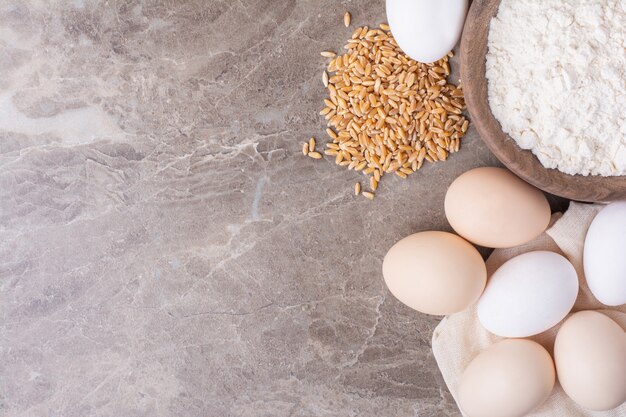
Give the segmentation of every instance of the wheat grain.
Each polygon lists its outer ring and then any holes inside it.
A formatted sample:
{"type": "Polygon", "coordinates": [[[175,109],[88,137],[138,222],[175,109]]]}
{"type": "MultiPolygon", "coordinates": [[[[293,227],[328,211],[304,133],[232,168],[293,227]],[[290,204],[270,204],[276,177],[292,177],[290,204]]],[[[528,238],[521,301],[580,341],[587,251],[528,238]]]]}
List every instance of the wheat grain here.
{"type": "Polygon", "coordinates": [[[347,10],[344,14],[343,18],[343,22],[346,28],[350,26],[351,20],[351,16],[349,12],[347,10]]]}
{"type": "MultiPolygon", "coordinates": [[[[432,64],[425,64],[414,61],[401,51],[391,33],[388,25],[383,23],[378,28],[360,27],[355,29],[344,47],[345,51],[341,56],[329,51],[321,52],[323,56],[331,59],[321,78],[328,89],[328,98],[324,99],[325,107],[319,112],[327,121],[327,133],[330,138],[325,154],[335,156],[335,163],[362,172],[370,177],[370,188],[375,192],[382,175],[394,172],[403,179],[420,169],[425,161],[432,162],[443,161],[459,150],[461,139],[468,130],[469,122],[462,114],[465,104],[461,84],[454,85],[445,80],[450,74],[449,60],[451,54],[432,64]]],[[[361,192],[368,198],[374,198],[374,193],[361,192]]],[[[310,157],[314,149],[308,149],[310,157]]]]}
{"type": "Polygon", "coordinates": [[[378,181],[372,176],[371,178],[370,176],[370,187],[372,191],[376,191],[378,185],[378,181]]]}

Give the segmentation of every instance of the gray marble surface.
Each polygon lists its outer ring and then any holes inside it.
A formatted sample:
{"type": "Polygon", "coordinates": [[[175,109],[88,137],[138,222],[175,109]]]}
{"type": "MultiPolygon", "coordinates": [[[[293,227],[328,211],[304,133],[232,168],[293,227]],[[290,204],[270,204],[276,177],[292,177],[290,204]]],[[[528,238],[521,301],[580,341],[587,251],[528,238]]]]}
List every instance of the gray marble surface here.
{"type": "Polygon", "coordinates": [[[300,155],[301,142],[312,135],[324,138],[319,111],[324,92],[320,77],[323,63],[319,50],[340,48],[352,32],[341,25],[341,14],[350,9],[355,25],[384,22],[384,1],[205,0],[147,1],[5,1],[0,2],[0,385],[0,415],[64,417],[109,416],[274,416],[460,416],[430,353],[431,333],[439,320],[410,310],[391,297],[381,279],[381,260],[389,246],[407,234],[427,229],[449,229],[442,210],[445,189],[460,172],[496,162],[471,128],[460,151],[447,162],[428,166],[407,180],[384,178],[375,201],[353,197],[351,189],[360,174],[300,155]]]}

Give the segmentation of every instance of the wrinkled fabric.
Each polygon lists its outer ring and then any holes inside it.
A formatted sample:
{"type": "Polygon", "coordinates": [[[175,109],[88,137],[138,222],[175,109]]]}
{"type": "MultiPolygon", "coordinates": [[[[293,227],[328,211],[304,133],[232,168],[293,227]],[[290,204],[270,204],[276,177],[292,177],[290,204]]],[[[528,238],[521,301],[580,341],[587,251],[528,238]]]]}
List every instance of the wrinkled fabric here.
{"type": "MultiPolygon", "coordinates": [[[[514,256],[534,250],[547,250],[559,253],[567,257],[574,266],[578,274],[580,286],[579,294],[572,312],[583,310],[597,310],[609,316],[617,322],[626,330],[626,305],[615,307],[604,306],[593,297],[585,281],[582,264],[584,239],[588,228],[596,214],[600,211],[603,205],[585,204],[572,202],[564,215],[557,213],[553,215],[551,225],[546,232],[534,240],[522,246],[505,249],[496,249],[488,259],[486,263],[489,277],[501,265],[514,256]]],[[[478,320],[475,305],[470,309],[445,317],[434,331],[432,342],[433,353],[446,383],[452,395],[458,403],[458,388],[463,371],[472,359],[480,352],[502,338],[490,333],[482,327],[478,320]]],[[[552,394],[546,402],[527,417],[626,417],[626,403],[611,411],[596,412],[583,409],[567,396],[557,382],[552,394]]],[[[531,338],[541,344],[552,354],[554,341],[558,326],[531,338]]]]}

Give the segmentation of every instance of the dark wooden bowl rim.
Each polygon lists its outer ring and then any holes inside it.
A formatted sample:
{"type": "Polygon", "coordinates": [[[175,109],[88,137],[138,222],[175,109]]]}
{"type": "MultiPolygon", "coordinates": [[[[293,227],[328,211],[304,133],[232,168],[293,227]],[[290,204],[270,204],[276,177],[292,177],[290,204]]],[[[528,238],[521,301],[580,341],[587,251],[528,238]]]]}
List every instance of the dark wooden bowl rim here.
{"type": "Polygon", "coordinates": [[[590,202],[606,202],[626,198],[626,176],[607,177],[595,176],[569,175],[556,170],[543,167],[537,158],[529,151],[520,149],[513,139],[503,132],[499,123],[493,115],[489,106],[485,73],[485,59],[487,51],[487,40],[490,21],[497,12],[500,0],[474,0],[468,13],[461,40],[461,78],[466,101],[471,121],[488,147],[505,166],[525,181],[547,192],[569,199],[590,202]]]}

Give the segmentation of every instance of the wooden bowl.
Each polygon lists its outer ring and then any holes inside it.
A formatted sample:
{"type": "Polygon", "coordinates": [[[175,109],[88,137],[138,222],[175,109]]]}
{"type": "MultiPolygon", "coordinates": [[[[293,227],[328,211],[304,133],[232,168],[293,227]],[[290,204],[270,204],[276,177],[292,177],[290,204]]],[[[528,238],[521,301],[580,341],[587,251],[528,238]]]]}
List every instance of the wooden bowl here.
{"type": "Polygon", "coordinates": [[[471,121],[488,147],[507,168],[529,183],[547,192],[573,200],[592,202],[606,202],[626,198],[626,176],[607,177],[595,176],[569,175],[556,170],[543,167],[539,161],[530,151],[519,148],[515,141],[503,132],[499,123],[492,114],[488,100],[485,64],[490,20],[496,15],[500,0],[474,0],[468,13],[461,40],[461,78],[467,106],[471,117],[471,121]]]}

